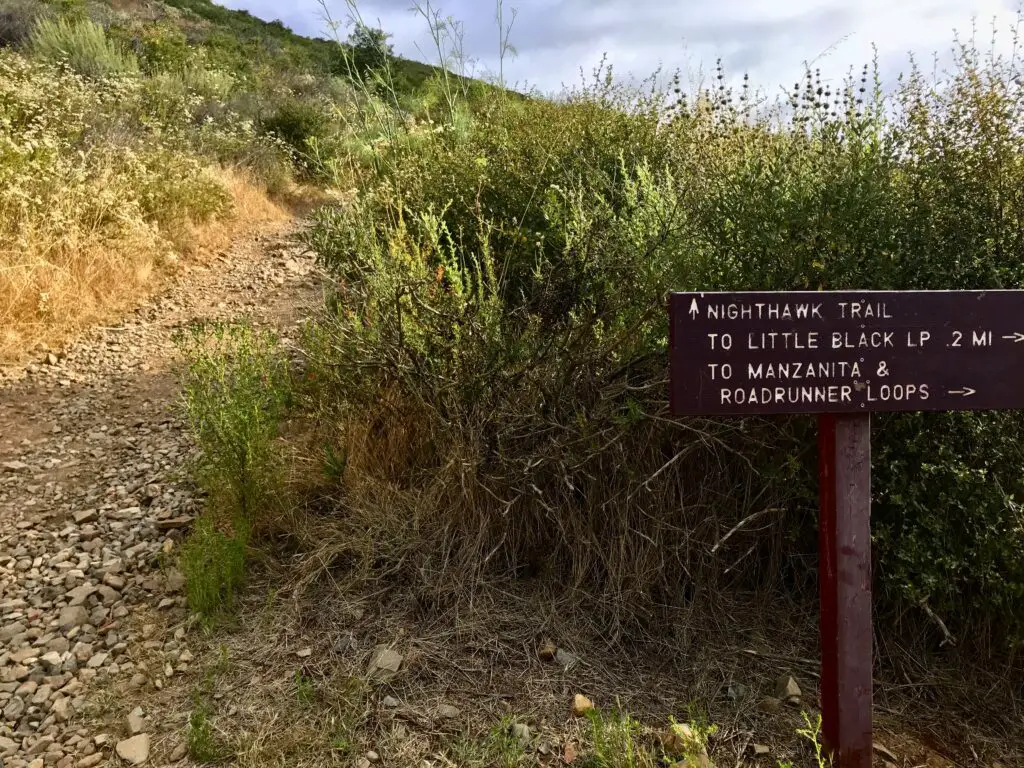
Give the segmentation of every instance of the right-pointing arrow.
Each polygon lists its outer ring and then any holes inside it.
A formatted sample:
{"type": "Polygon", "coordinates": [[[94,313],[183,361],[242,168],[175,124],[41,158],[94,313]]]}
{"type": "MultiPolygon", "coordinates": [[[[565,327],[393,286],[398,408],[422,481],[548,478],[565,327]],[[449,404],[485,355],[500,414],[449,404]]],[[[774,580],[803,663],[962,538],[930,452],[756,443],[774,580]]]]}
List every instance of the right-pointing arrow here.
{"type": "Polygon", "coordinates": [[[1020,332],[1016,332],[1010,335],[1003,335],[1001,339],[1007,340],[1011,340],[1017,343],[1024,342],[1024,333],[1020,332]]]}
{"type": "Polygon", "coordinates": [[[961,389],[952,390],[948,390],[950,395],[960,395],[964,397],[968,397],[976,393],[975,389],[969,387],[965,387],[961,389]]]}

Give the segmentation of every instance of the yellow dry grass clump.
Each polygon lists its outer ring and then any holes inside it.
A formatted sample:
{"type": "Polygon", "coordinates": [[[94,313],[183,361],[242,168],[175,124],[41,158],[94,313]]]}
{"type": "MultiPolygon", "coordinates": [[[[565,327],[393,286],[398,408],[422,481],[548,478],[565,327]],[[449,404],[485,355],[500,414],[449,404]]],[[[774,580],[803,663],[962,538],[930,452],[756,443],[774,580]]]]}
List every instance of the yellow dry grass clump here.
{"type": "Polygon", "coordinates": [[[11,51],[0,51],[0,361],[18,360],[42,345],[60,343],[80,328],[126,308],[155,286],[157,277],[181,255],[192,256],[223,247],[238,232],[287,218],[287,212],[241,172],[211,167],[188,150],[166,126],[147,125],[143,108],[147,94],[138,79],[128,78],[91,81],[52,66],[33,62],[11,51]]]}

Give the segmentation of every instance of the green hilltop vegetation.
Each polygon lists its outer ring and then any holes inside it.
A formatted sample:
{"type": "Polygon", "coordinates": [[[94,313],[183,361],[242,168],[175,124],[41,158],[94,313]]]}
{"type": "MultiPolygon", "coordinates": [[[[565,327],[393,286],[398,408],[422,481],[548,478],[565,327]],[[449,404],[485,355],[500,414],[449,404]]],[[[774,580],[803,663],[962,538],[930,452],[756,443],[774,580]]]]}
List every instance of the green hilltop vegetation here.
{"type": "MultiPolygon", "coordinates": [[[[813,70],[778,102],[718,69],[709,86],[694,87],[669,74],[628,86],[600,66],[591,81],[552,99],[528,98],[464,76],[458,27],[423,9],[437,41],[438,68],[394,58],[380,32],[357,24],[349,44],[301,38],[283,27],[200,0],[103,4],[17,0],[0,16],[0,311],[6,338],[19,345],[53,320],[60,295],[75,296],[74,306],[102,306],[112,281],[83,273],[76,284],[56,285],[85,244],[150,260],[182,240],[182,227],[230,216],[239,205],[214,169],[236,174],[278,198],[301,182],[335,198],[315,215],[306,239],[333,276],[337,289],[307,335],[302,371],[288,370],[288,398],[257,391],[283,378],[251,372],[253,361],[274,359],[271,341],[231,333],[255,353],[198,360],[186,385],[195,426],[208,457],[244,457],[211,465],[211,511],[254,542],[287,540],[291,552],[333,541],[332,568],[418,586],[444,606],[491,579],[528,577],[561,589],[612,637],[657,629],[667,613],[721,592],[813,596],[816,543],[816,467],[813,419],[672,419],[668,416],[665,299],[668,290],[1009,288],[1024,286],[1024,92],[1019,60],[957,44],[950,70],[935,80],[912,68],[897,82],[884,84],[869,66],[831,84],[813,70]],[[265,417],[285,402],[312,418],[315,473],[298,504],[292,486],[248,488],[244,479],[281,469],[265,417]],[[318,510],[313,519],[285,532],[281,507],[318,510]],[[239,359],[238,392],[217,384],[239,359]]],[[[885,414],[874,421],[874,521],[878,631],[927,655],[956,638],[964,658],[1001,658],[1018,674],[1024,633],[1024,414],[885,414]]],[[[206,526],[202,535],[212,541],[232,527],[206,526]]]]}

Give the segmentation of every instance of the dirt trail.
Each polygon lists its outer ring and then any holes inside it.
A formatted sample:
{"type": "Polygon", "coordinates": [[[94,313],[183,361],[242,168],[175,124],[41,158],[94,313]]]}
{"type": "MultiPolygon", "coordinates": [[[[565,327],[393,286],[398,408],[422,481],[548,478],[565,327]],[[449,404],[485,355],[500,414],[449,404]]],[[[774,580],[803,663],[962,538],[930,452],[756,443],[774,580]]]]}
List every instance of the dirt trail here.
{"type": "Polygon", "coordinates": [[[184,269],[159,293],[112,327],[94,328],[64,353],[18,368],[0,369],[0,763],[4,768],[101,765],[116,751],[149,751],[148,720],[131,722],[122,733],[97,734],[87,714],[94,692],[128,681],[129,687],[162,686],[190,659],[182,631],[167,639],[128,635],[141,616],[160,611],[162,626],[185,620],[181,574],[165,566],[197,504],[183,465],[192,448],[174,411],[173,332],[195,319],[249,319],[256,324],[276,326],[287,340],[308,308],[320,301],[319,276],[312,259],[295,240],[296,223],[270,232],[240,240],[217,261],[184,269]],[[138,648],[155,643],[165,653],[166,667],[151,670],[139,661],[138,648]],[[138,725],[139,736],[125,747],[124,740],[138,725]]]}

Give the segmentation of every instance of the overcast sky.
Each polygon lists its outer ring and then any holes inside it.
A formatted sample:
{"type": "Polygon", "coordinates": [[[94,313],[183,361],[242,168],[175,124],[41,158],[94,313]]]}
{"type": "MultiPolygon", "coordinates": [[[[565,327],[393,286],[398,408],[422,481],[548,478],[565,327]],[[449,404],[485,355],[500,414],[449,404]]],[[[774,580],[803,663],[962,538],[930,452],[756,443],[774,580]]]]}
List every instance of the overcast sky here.
{"type": "MultiPolygon", "coordinates": [[[[646,76],[661,64],[669,70],[679,68],[693,82],[698,72],[710,70],[720,56],[731,76],[749,72],[753,83],[766,91],[794,83],[807,61],[821,66],[826,73],[837,77],[871,60],[873,43],[877,48],[882,70],[889,77],[904,68],[909,52],[930,68],[935,53],[948,54],[955,32],[968,39],[976,26],[978,42],[987,49],[994,24],[1000,30],[998,48],[1008,51],[1022,0],[506,0],[506,17],[513,6],[519,11],[510,37],[519,55],[506,66],[506,81],[534,86],[545,92],[557,92],[563,84],[578,84],[581,66],[588,74],[605,53],[620,75],[646,76]]],[[[365,21],[391,32],[396,53],[435,64],[426,23],[408,10],[414,0],[364,0],[358,4],[365,21]]],[[[433,0],[434,6],[463,23],[466,54],[477,60],[478,73],[497,70],[498,34],[493,0],[433,0]]],[[[265,20],[279,19],[300,34],[324,36],[321,10],[315,0],[221,0],[229,8],[244,8],[265,20]]],[[[334,16],[346,17],[345,0],[328,0],[334,16]]]]}

